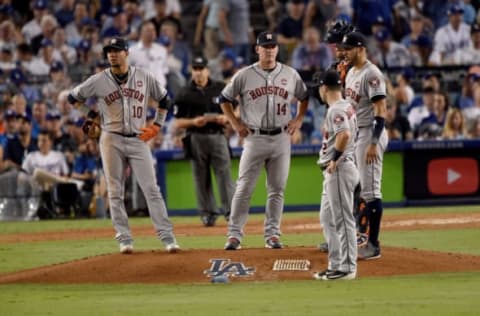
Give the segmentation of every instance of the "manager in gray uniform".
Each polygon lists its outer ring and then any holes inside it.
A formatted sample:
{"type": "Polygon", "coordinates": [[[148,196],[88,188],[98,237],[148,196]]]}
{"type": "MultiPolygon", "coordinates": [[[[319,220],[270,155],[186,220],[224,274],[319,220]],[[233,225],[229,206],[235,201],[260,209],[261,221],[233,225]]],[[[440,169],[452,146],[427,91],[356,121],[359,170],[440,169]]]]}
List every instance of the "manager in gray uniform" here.
{"type": "Polygon", "coordinates": [[[319,94],[322,100],[329,106],[325,120],[323,142],[320,154],[319,164],[323,172],[324,178],[320,214],[320,220],[323,226],[324,237],[328,242],[328,266],[326,270],[314,274],[314,278],[321,280],[354,279],[356,275],[357,248],[355,220],[353,214],[353,207],[354,191],[359,179],[359,173],[355,163],[354,153],[355,136],[357,132],[357,121],[355,111],[351,104],[342,98],[342,83],[341,76],[334,70],[329,70],[323,74],[320,80],[319,94]]]}
{"type": "Polygon", "coordinates": [[[125,171],[127,164],[131,167],[145,196],[151,218],[156,232],[168,252],[175,252],[179,250],[173,231],[173,226],[169,219],[164,201],[156,181],[154,166],[150,149],[146,142],[157,134],[164,123],[168,105],[167,92],[151,74],[140,69],[128,65],[128,44],[123,38],[112,38],[103,49],[111,67],[93,75],[72,90],[68,97],[69,102],[79,108],[90,97],[97,97],[102,132],[100,138],[100,149],[107,185],[111,219],[116,232],[116,238],[120,246],[120,252],[127,254],[133,252],[133,240],[128,223],[128,218],[124,203],[125,171]],[[148,102],[150,98],[159,102],[155,120],[153,125],[145,127],[148,102]]]}
{"type": "Polygon", "coordinates": [[[239,167],[239,174],[235,191],[232,202],[231,214],[228,226],[228,239],[225,245],[226,250],[238,250],[244,233],[243,229],[248,217],[250,200],[262,167],[266,169],[267,181],[267,202],[265,211],[264,234],[266,248],[282,248],[280,227],[284,203],[284,192],[289,172],[291,147],[290,135],[300,128],[308,105],[308,94],[306,86],[297,71],[290,67],[276,61],[278,50],[276,34],[269,32],[263,32],[258,36],[255,48],[259,58],[258,62],[244,68],[237,72],[221,94],[221,107],[234,129],[244,140],[244,145],[239,167]],[[291,105],[296,100],[300,101],[296,117],[292,119],[291,105]],[[233,104],[238,98],[240,117],[234,115],[233,104]]]}
{"type": "Polygon", "coordinates": [[[225,85],[223,82],[213,81],[209,76],[208,61],[202,56],[195,56],[192,62],[192,79],[190,83],[179,91],[175,99],[175,106],[176,128],[187,128],[187,134],[184,139],[184,149],[186,156],[190,158],[194,177],[198,209],[201,217],[202,223],[206,226],[214,226],[219,213],[213,189],[213,183],[211,175],[212,168],[217,181],[220,198],[225,217],[228,221],[234,188],[234,183],[231,176],[231,162],[228,141],[224,133],[224,127],[228,122],[218,103],[214,101],[220,94],[225,85]]]}

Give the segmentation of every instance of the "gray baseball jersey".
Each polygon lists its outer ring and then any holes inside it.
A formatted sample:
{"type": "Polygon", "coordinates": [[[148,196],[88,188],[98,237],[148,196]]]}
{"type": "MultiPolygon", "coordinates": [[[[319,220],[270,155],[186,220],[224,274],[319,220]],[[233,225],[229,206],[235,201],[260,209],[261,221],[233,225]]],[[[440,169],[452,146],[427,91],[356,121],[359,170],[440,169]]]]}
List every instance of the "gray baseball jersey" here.
{"type": "Polygon", "coordinates": [[[256,63],[239,71],[222,91],[222,95],[228,100],[232,101],[238,98],[239,102],[241,119],[253,132],[245,138],[244,145],[239,167],[239,175],[232,203],[231,213],[228,230],[228,237],[236,237],[240,241],[243,236],[243,228],[247,220],[251,195],[262,167],[265,167],[267,175],[267,194],[266,217],[264,229],[264,239],[281,236],[280,227],[284,201],[283,197],[289,171],[291,146],[289,134],[285,132],[285,127],[292,118],[290,105],[294,99],[303,100],[308,97],[307,88],[297,72],[293,68],[277,62],[276,67],[270,71],[265,71],[256,63]]]}
{"type": "Polygon", "coordinates": [[[345,158],[354,160],[354,146],[357,129],[357,121],[355,111],[350,103],[345,100],[341,100],[329,107],[325,120],[324,127],[324,133],[322,147],[319,161],[320,165],[326,165],[329,161],[333,159],[335,148],[335,142],[336,136],[340,131],[347,130],[351,133],[351,136],[341,158],[345,158]]]}
{"type": "Polygon", "coordinates": [[[350,138],[342,155],[337,162],[337,169],[332,173],[324,172],[324,178],[320,214],[320,218],[325,239],[328,243],[328,269],[346,272],[356,272],[357,250],[355,220],[353,214],[354,189],[359,180],[359,174],[354,161],[354,143],[357,130],[357,121],[355,111],[350,103],[344,100],[340,100],[330,106],[325,119],[324,137],[319,162],[323,169],[333,157],[335,149],[335,141],[339,132],[346,130],[350,132],[350,138]]]}
{"type": "Polygon", "coordinates": [[[157,234],[160,239],[166,245],[176,242],[172,225],[168,217],[165,204],[156,181],[153,160],[148,144],[134,136],[141,133],[140,128],[145,126],[147,108],[149,97],[159,101],[166,95],[166,91],[156,79],[150,74],[134,67],[130,67],[126,84],[119,85],[112,76],[110,69],[105,70],[90,77],[86,81],[75,87],[71,93],[76,100],[83,101],[90,97],[97,97],[100,114],[102,118],[102,126],[103,130],[100,140],[100,146],[101,156],[106,177],[112,222],[117,233],[115,238],[121,243],[133,242],[128,223],[128,218],[124,202],[125,168],[130,165],[145,196],[152,221],[157,234]]]}
{"type": "Polygon", "coordinates": [[[354,107],[357,113],[357,117],[359,130],[355,146],[355,153],[356,161],[360,174],[360,180],[362,189],[361,196],[368,202],[373,200],[382,198],[381,189],[381,181],[383,165],[383,155],[388,143],[388,136],[385,130],[381,134],[377,147],[377,161],[371,165],[367,165],[366,160],[366,151],[371,143],[373,131],[374,113],[372,102],[372,98],[380,96],[386,96],[386,86],[384,76],[377,67],[368,60],[363,67],[359,70],[352,67],[347,74],[346,79],[346,98],[354,107]]]}
{"type": "Polygon", "coordinates": [[[297,71],[289,66],[280,63],[271,71],[266,71],[260,68],[257,62],[252,65],[241,70],[235,74],[231,81],[222,91],[222,95],[229,100],[233,100],[239,95],[240,114],[242,121],[251,128],[263,128],[268,129],[285,126],[292,118],[291,116],[290,105],[294,97],[299,100],[304,100],[309,96],[305,85],[297,71]]]}
{"type": "Polygon", "coordinates": [[[129,72],[129,78],[126,84],[121,87],[114,79],[109,68],[92,76],[72,90],[72,96],[76,99],[81,102],[85,101],[89,96],[96,96],[99,110],[102,116],[102,130],[124,134],[141,134],[140,128],[145,127],[148,101],[150,97],[158,102],[166,96],[167,92],[150,73],[146,72],[141,69],[131,66],[129,72]]]}
{"type": "Polygon", "coordinates": [[[345,90],[346,99],[353,105],[357,113],[358,125],[361,127],[372,126],[374,117],[373,109],[371,99],[377,96],[386,96],[386,88],[385,79],[378,67],[373,64],[368,60],[363,67],[359,71],[353,67],[349,70],[346,77],[345,90]]]}

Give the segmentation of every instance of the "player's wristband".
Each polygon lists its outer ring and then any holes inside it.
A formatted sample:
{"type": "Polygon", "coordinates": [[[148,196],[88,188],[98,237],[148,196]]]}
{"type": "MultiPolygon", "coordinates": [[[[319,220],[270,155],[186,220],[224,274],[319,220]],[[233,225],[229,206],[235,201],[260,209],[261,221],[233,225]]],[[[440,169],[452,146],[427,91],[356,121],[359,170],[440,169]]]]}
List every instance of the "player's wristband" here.
{"type": "Polygon", "coordinates": [[[332,160],[336,162],[340,158],[343,153],[343,151],[339,151],[336,149],[334,149],[334,155],[332,160]]]}
{"type": "Polygon", "coordinates": [[[171,101],[170,99],[166,94],[165,97],[160,100],[159,103],[158,107],[162,109],[169,109],[171,106],[171,101]]]}
{"type": "Polygon", "coordinates": [[[74,104],[77,102],[78,102],[76,98],[74,97],[73,96],[73,95],[69,93],[67,97],[67,101],[71,104],[73,105],[74,104]]]}
{"type": "Polygon", "coordinates": [[[371,143],[373,144],[377,144],[384,129],[385,125],[385,120],[384,118],[379,116],[375,116],[374,119],[374,125],[372,138],[371,143]]]}
{"type": "Polygon", "coordinates": [[[160,111],[160,107],[157,111],[156,117],[154,123],[155,124],[159,126],[163,126],[165,122],[166,118],[166,112],[164,111],[160,111]]]}

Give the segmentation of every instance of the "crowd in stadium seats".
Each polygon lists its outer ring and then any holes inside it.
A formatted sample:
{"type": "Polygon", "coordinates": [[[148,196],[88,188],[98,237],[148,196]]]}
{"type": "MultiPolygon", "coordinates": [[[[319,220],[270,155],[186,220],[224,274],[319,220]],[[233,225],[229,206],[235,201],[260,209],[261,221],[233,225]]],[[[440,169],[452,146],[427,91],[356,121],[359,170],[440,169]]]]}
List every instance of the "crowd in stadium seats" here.
{"type": "MultiPolygon", "coordinates": [[[[421,1],[417,0],[256,0],[213,0],[193,1],[165,0],[68,0],[52,1],[44,0],[22,1],[4,0],[0,7],[0,173],[21,168],[28,153],[39,150],[40,135],[47,131],[52,142],[51,148],[64,156],[69,172],[58,171],[64,180],[75,179],[83,181],[94,179],[101,162],[92,167],[90,160],[98,160],[98,148],[80,132],[85,115],[67,103],[68,89],[91,74],[109,67],[103,56],[102,46],[111,37],[122,36],[130,42],[130,61],[132,65],[148,68],[167,89],[171,97],[190,80],[190,63],[192,56],[201,52],[208,57],[212,78],[228,81],[238,69],[256,60],[253,49],[255,34],[267,28],[278,33],[281,60],[295,67],[308,82],[315,72],[326,70],[334,60],[334,48],[323,40],[331,22],[341,19],[351,23],[369,38],[369,58],[383,70],[388,79],[388,115],[386,122],[390,140],[463,139],[480,138],[480,65],[480,10],[480,1],[460,0],[421,1]],[[459,89],[450,89],[446,79],[452,66],[457,67],[457,75],[449,79],[459,89]],[[194,16],[195,28],[185,24],[187,15],[194,16]],[[260,13],[252,9],[259,4],[263,8],[260,13]]],[[[325,107],[313,96],[300,134],[292,136],[294,144],[317,144],[321,142],[325,107]]],[[[173,114],[162,131],[151,143],[152,150],[181,148],[184,131],[175,129],[173,114]]],[[[241,146],[241,140],[229,131],[231,146],[241,146]]],[[[105,192],[101,185],[97,187],[89,183],[85,189],[105,192]]],[[[95,109],[95,99],[87,105],[95,109]]],[[[153,119],[153,110],[148,119],[153,119]]]]}

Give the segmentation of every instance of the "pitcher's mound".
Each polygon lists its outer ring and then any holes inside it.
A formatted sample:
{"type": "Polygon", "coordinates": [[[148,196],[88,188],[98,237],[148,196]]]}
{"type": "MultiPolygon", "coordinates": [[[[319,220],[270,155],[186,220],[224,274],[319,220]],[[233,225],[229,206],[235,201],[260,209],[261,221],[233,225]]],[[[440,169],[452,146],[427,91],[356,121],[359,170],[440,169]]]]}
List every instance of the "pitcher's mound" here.
{"type": "MultiPolygon", "coordinates": [[[[280,250],[266,249],[243,249],[235,251],[228,251],[216,249],[184,250],[175,254],[169,254],[163,251],[149,251],[137,252],[130,255],[114,254],[103,255],[70,262],[7,274],[0,275],[0,283],[162,283],[200,283],[210,282],[211,278],[208,274],[217,271],[223,271],[235,274],[245,274],[245,276],[230,276],[229,282],[248,281],[295,280],[311,280],[313,272],[325,269],[327,262],[327,256],[314,248],[298,247],[299,248],[288,247],[280,250]],[[300,259],[309,260],[311,264],[309,271],[272,271],[273,265],[277,259],[300,259]]],[[[358,268],[358,278],[373,276],[404,275],[437,272],[480,271],[480,256],[434,252],[400,248],[382,247],[382,258],[370,261],[360,261],[358,268]]]]}

